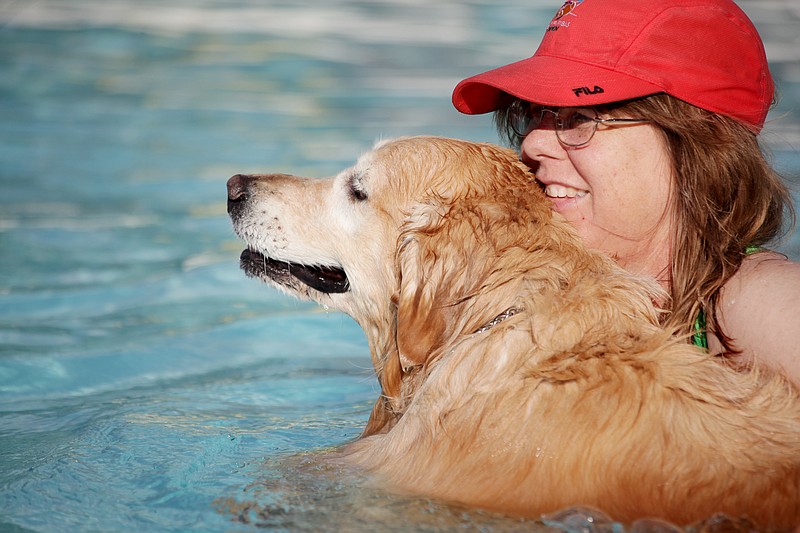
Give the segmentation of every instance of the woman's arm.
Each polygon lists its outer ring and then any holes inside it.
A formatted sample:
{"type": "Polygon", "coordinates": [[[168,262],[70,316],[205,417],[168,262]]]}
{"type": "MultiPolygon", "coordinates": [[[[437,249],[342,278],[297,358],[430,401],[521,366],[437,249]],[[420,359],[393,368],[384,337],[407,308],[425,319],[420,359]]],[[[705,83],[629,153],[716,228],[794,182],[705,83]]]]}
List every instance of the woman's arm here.
{"type": "MultiPolygon", "coordinates": [[[[734,346],[741,351],[741,355],[733,357],[734,361],[759,365],[779,370],[787,376],[796,386],[800,387],[800,264],[788,260],[783,256],[773,252],[761,252],[747,257],[739,270],[722,289],[718,309],[718,316],[724,332],[733,339],[734,346]]],[[[709,335],[709,348],[712,353],[720,353],[721,344],[713,335],[709,335]]]]}

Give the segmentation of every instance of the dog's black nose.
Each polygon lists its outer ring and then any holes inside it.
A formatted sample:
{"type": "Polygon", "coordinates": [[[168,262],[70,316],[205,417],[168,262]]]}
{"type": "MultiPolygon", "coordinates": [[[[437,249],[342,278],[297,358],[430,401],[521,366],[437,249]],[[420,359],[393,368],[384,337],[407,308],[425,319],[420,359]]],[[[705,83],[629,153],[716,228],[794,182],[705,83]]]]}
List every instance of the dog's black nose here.
{"type": "Polygon", "coordinates": [[[247,191],[249,184],[252,180],[252,178],[245,175],[238,174],[231,177],[227,182],[228,200],[231,201],[239,201],[245,199],[247,195],[247,191]]]}
{"type": "Polygon", "coordinates": [[[236,207],[246,200],[248,196],[248,191],[249,185],[252,181],[252,176],[238,174],[231,177],[227,182],[227,192],[228,196],[227,203],[227,210],[229,214],[232,214],[236,207]]]}

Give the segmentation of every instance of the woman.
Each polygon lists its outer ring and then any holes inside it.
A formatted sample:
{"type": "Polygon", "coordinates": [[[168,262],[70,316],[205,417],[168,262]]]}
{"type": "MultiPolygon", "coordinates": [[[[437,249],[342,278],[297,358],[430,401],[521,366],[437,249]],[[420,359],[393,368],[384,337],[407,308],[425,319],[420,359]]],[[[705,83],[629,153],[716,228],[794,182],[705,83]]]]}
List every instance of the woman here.
{"type": "Polygon", "coordinates": [[[521,160],[529,166],[557,211],[573,224],[588,246],[609,254],[631,272],[654,277],[669,291],[664,323],[688,335],[696,343],[737,363],[779,369],[800,387],[800,265],[762,247],[779,235],[784,217],[794,219],[789,191],[765,160],[757,139],[773,100],[774,88],[761,40],[750,20],[731,0],[571,0],[564,3],[547,28],[543,41],[533,57],[466,79],[456,86],[452,100],[459,111],[472,114],[494,111],[499,130],[520,150],[521,160]]]}

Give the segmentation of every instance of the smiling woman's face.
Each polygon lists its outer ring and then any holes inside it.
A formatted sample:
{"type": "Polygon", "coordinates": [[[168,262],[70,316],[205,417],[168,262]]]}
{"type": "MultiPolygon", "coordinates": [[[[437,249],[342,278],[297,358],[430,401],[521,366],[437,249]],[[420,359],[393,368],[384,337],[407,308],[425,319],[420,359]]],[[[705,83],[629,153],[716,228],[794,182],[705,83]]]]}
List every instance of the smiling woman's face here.
{"type": "Polygon", "coordinates": [[[673,218],[671,207],[672,179],[666,143],[659,131],[650,124],[633,124],[609,127],[601,125],[588,145],[574,148],[561,145],[556,136],[550,120],[528,134],[521,144],[521,159],[533,170],[553,205],[553,209],[563,215],[575,228],[588,246],[616,258],[623,267],[634,273],[648,274],[665,281],[670,255],[673,218]]]}

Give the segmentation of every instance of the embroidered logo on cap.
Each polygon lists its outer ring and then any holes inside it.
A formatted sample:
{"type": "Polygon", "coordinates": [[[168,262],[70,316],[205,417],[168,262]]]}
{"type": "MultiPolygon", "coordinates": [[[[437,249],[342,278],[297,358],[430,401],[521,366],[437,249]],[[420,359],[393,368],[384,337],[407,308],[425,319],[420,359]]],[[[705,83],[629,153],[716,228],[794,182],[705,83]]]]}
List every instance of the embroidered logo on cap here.
{"type": "Polygon", "coordinates": [[[585,86],[583,87],[577,87],[572,89],[572,90],[576,97],[580,97],[582,95],[589,95],[600,94],[605,92],[603,88],[599,86],[595,85],[593,89],[585,86]]]}
{"type": "Polygon", "coordinates": [[[552,31],[556,31],[560,28],[566,28],[570,26],[571,22],[566,20],[561,20],[568,15],[573,17],[577,17],[575,10],[586,0],[566,0],[554,16],[546,31],[550,32],[552,31]]]}
{"type": "Polygon", "coordinates": [[[553,20],[558,20],[567,15],[577,16],[572,12],[585,0],[566,0],[556,14],[553,20]]]}

